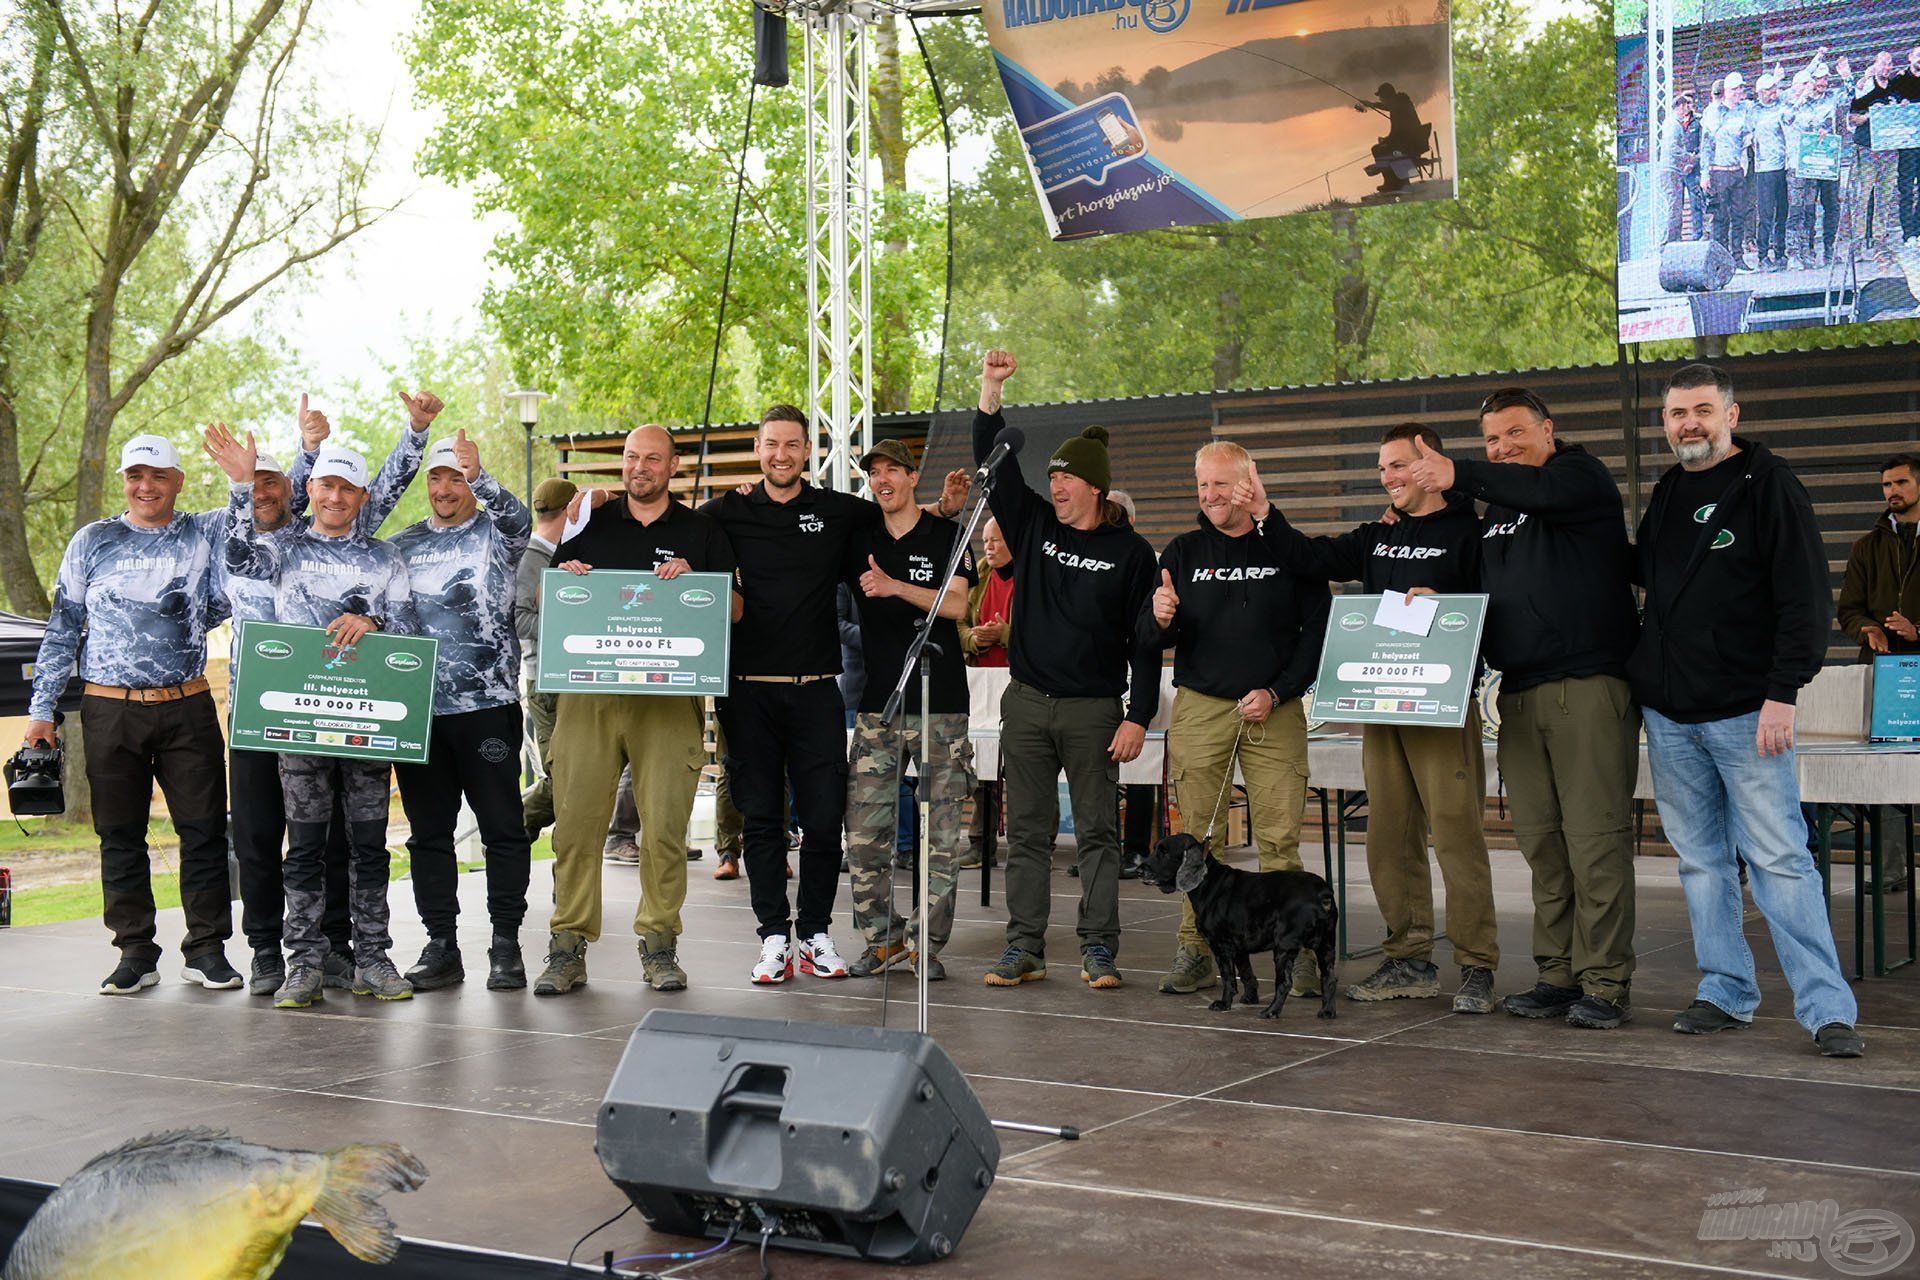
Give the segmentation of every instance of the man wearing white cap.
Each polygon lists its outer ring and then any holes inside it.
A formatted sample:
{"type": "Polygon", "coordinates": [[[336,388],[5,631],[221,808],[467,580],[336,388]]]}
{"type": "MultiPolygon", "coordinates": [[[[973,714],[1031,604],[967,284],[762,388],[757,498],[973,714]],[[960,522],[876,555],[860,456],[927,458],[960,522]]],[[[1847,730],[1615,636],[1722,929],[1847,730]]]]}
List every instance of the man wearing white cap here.
{"type": "MultiPolygon", "coordinates": [[[[333,644],[346,650],[373,630],[415,632],[407,565],[394,548],[361,532],[360,518],[369,496],[365,460],[349,450],[329,447],[320,452],[307,485],[312,520],[277,536],[262,535],[254,526],[251,509],[257,452],[251,435],[241,444],[222,423],[206,430],[206,449],[232,481],[226,554],[230,575],[272,583],[275,622],[324,628],[333,644]]],[[[349,899],[354,957],[353,993],[391,1000],[410,998],[413,988],[391,963],[386,894],[389,868],[386,839],[389,768],[387,762],[282,753],[278,762],[289,837],[283,875],[286,896],[284,938],[289,954],[287,977],[275,995],[275,1007],[305,1008],[321,998],[328,943],[322,931],[324,850],[337,799],[344,808],[351,854],[349,899]]]]}
{"type": "Polygon", "coordinates": [[[525,912],[531,852],[519,791],[519,645],[513,622],[514,570],[529,541],[532,523],[527,508],[482,468],[478,447],[462,431],[431,446],[424,460],[431,514],[391,539],[407,565],[414,609],[422,632],[439,640],[428,761],[395,767],[411,834],[408,839],[415,900],[430,941],[407,977],[416,990],[433,990],[461,982],[465,976],[455,931],[459,907],[454,832],[463,795],[476,817],[485,853],[488,912],[492,927],[487,986],[493,990],[521,989],[527,984],[517,935],[525,912]]]}
{"type": "Polygon", "coordinates": [[[1782,99],[1780,80],[1769,72],[1757,80],[1758,105],[1753,110],[1755,200],[1757,205],[1757,267],[1763,271],[1778,271],[1787,267],[1787,228],[1789,217],[1787,174],[1787,157],[1790,105],[1782,99]]]}
{"type": "MultiPolygon", "coordinates": [[[[421,390],[413,394],[397,393],[408,418],[388,456],[368,483],[369,497],[361,510],[359,528],[367,537],[374,537],[417,473],[427,446],[427,430],[445,406],[441,399],[429,391],[421,390]]],[[[294,516],[307,514],[307,483],[320,453],[332,432],[325,416],[307,414],[307,397],[303,394],[300,405],[301,441],[289,477],[291,485],[291,509],[294,516]]]]}
{"type": "Polygon", "coordinates": [[[1830,260],[1838,225],[1838,167],[1833,178],[1803,170],[1800,161],[1802,146],[1808,140],[1838,137],[1839,121],[1826,63],[1817,60],[1794,75],[1787,125],[1789,164],[1793,174],[1789,179],[1789,215],[1788,234],[1790,266],[1797,262],[1810,267],[1830,260]],[[1816,240],[1816,219],[1820,227],[1816,240]]]}
{"type": "MultiPolygon", "coordinates": [[[[241,930],[254,954],[247,989],[256,996],[272,996],[284,982],[282,848],[286,832],[286,816],[276,754],[237,750],[229,754],[230,821],[242,903],[241,930]]],[[[325,849],[325,906],[321,928],[330,945],[323,959],[325,986],[350,989],[353,973],[349,895],[349,849],[345,814],[336,804],[325,849]]],[[[293,532],[303,527],[293,519],[290,481],[272,455],[260,449],[256,457],[252,501],[253,528],[263,536],[293,532]]],[[[235,623],[235,646],[240,621],[273,621],[273,584],[266,580],[232,577],[226,570],[224,519],[212,579],[217,604],[222,598],[235,623]]],[[[403,493],[404,482],[382,485],[376,476],[360,523],[376,530],[403,493]]],[[[324,438],[331,429],[323,412],[310,408],[305,394],[301,395],[296,424],[303,438],[313,432],[324,438]]]]}
{"type": "Polygon", "coordinates": [[[1745,269],[1744,241],[1752,216],[1752,181],[1746,170],[1747,153],[1753,142],[1752,106],[1745,102],[1745,81],[1740,72],[1731,72],[1724,79],[1720,109],[1703,123],[1702,141],[1701,190],[1705,193],[1712,217],[1711,236],[1726,248],[1738,268],[1745,269]]]}
{"type": "Polygon", "coordinates": [[[174,444],[158,435],[138,435],[124,444],[119,470],[128,507],[123,514],[92,523],[77,531],[63,554],[46,631],[38,653],[25,742],[57,746],[53,706],[76,667],[86,683],[81,720],[96,832],[100,841],[104,916],[122,960],[100,988],[104,994],[129,994],[158,983],[156,927],[146,836],[154,784],[158,781],[180,840],[181,899],[187,921],[182,978],[209,988],[232,989],[242,984],[222,952],[232,928],[226,873],[224,746],[204,671],[211,602],[209,579],[226,512],[176,513],[184,473],[174,444]]]}

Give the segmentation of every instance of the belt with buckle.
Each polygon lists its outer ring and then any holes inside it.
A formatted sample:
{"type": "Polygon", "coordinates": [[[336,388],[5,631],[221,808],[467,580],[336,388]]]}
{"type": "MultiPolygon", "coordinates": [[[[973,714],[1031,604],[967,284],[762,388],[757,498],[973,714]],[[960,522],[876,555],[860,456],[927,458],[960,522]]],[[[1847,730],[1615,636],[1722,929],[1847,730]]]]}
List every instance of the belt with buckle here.
{"type": "Polygon", "coordinates": [[[209,690],[209,681],[203,675],[178,685],[155,688],[131,688],[105,685],[87,682],[84,691],[86,695],[139,703],[161,703],[177,701],[209,690]]]}
{"type": "Polygon", "coordinates": [[[779,684],[807,684],[837,679],[834,674],[811,674],[807,675],[737,675],[734,679],[745,682],[779,684]]]}

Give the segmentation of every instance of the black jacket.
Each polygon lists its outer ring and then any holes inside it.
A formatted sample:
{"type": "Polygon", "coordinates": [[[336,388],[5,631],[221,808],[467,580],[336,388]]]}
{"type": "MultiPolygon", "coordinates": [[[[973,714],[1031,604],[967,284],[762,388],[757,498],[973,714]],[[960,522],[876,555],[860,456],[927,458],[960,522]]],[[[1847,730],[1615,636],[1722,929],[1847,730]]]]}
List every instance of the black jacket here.
{"type": "MultiPolygon", "coordinates": [[[[1021,623],[1010,631],[1008,654],[1012,678],[1056,697],[1117,697],[1131,689],[1125,718],[1145,727],[1158,709],[1161,658],[1158,649],[1135,643],[1135,622],[1158,577],[1152,548],[1129,524],[1100,524],[1085,532],[1060,522],[1046,501],[1026,485],[1015,456],[1009,456],[995,468],[989,505],[1013,553],[1014,583],[1012,613],[1021,623]]],[[[973,440],[976,462],[984,461],[1005,421],[1001,414],[975,413],[973,440]]]]}
{"type": "Polygon", "coordinates": [[[1261,529],[1278,562],[1295,574],[1339,581],[1359,581],[1368,594],[1427,587],[1440,594],[1479,592],[1481,527],[1472,502],[1462,495],[1450,494],[1443,509],[1423,517],[1401,516],[1395,523],[1369,522],[1341,535],[1310,537],[1291,527],[1275,504],[1261,529]]]}
{"type": "Polygon", "coordinates": [[[1237,700],[1256,688],[1271,688],[1278,699],[1296,698],[1312,683],[1323,643],[1331,599],[1325,578],[1295,576],[1283,570],[1257,529],[1236,537],[1223,534],[1201,513],[1198,528],[1172,538],[1160,558],[1161,569],[1171,575],[1179,602],[1172,625],[1163,631],[1154,616],[1150,596],[1138,619],[1138,643],[1153,650],[1175,647],[1174,684],[1211,696],[1237,700]]]}
{"type": "Polygon", "coordinates": [[[1541,467],[1473,460],[1455,460],[1455,491],[1488,503],[1482,522],[1481,587],[1490,597],[1483,644],[1487,661],[1502,673],[1502,692],[1517,693],[1549,681],[1603,674],[1622,678],[1637,638],[1630,549],[1619,491],[1607,466],[1579,445],[1557,442],[1555,454],[1541,467]]]}
{"type": "Polygon", "coordinates": [[[1788,465],[1759,442],[1734,436],[1746,467],[1705,519],[1691,555],[1682,563],[1664,562],[1658,552],[1665,523],[1693,518],[1692,512],[1671,510],[1671,469],[1655,487],[1636,537],[1636,563],[1647,594],[1640,637],[1627,666],[1636,701],[1675,720],[1698,722],[1748,714],[1769,700],[1790,704],[1823,665],[1833,605],[1823,543],[1809,496],[1788,465]]]}

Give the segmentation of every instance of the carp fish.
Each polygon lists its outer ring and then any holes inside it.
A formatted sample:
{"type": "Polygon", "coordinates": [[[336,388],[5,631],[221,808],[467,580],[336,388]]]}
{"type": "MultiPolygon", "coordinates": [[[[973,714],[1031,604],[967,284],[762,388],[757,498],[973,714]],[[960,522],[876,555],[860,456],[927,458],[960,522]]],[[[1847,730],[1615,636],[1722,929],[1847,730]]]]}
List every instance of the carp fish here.
{"type": "Polygon", "coordinates": [[[399,1250],[392,1220],[377,1199],[383,1192],[416,1190],[428,1172],[408,1150],[391,1143],[352,1144],[321,1153],[249,1144],[222,1130],[201,1128],[150,1134],[94,1158],[65,1181],[34,1214],[8,1256],[0,1280],[81,1280],[88,1277],[137,1276],[144,1280],[266,1280],[279,1266],[297,1224],[311,1213],[348,1252],[370,1263],[388,1263],[399,1250]]]}

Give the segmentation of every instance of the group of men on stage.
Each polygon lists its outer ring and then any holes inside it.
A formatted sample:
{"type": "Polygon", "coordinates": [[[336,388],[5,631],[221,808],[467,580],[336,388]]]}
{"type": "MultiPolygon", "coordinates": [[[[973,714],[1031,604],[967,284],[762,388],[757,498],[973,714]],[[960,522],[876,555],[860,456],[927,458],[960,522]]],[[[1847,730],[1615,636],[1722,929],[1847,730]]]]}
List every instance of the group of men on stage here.
{"type": "MultiPolygon", "coordinates": [[[[225,616],[313,625],[343,649],[381,629],[439,640],[429,763],[396,767],[426,948],[405,975],[388,959],[387,763],[234,751],[229,768],[253,991],[304,1008],[331,986],[390,1000],[462,980],[453,832],[464,799],[486,847],[489,988],[520,989],[531,830],[554,820],[554,910],[538,994],[559,995],[587,983],[587,948],[602,937],[602,848],[624,770],[637,814],[641,894],[634,925],[648,985],[677,991],[687,829],[705,753],[698,696],[562,693],[529,708],[550,771],[551,797],[520,799],[520,673],[530,538],[533,570],[725,573],[734,578],[730,687],[717,708],[760,943],[753,982],[874,975],[901,962],[941,978],[970,771],[963,650],[1002,652],[1011,677],[999,710],[1008,847],[1006,948],[983,981],[1004,988],[1044,978],[1059,777],[1065,774],[1078,845],[1080,975],[1092,990],[1120,987],[1116,785],[1157,711],[1163,653],[1174,650],[1168,779],[1187,830],[1218,835],[1238,767],[1263,868],[1296,868],[1308,770],[1302,694],[1313,678],[1336,579],[1375,593],[1486,592],[1485,657],[1503,673],[1499,762],[1533,884],[1535,985],[1495,1002],[1498,941],[1483,817],[1485,784],[1478,714],[1458,729],[1369,725],[1364,734],[1369,872],[1387,928],[1383,963],[1346,993],[1363,1002],[1440,995],[1428,837],[1441,866],[1458,983],[1452,1007],[1611,1029],[1630,1018],[1634,915],[1632,797],[1643,723],[1662,823],[1677,851],[1703,981],[1674,1029],[1703,1034],[1749,1023],[1760,999],[1740,914],[1743,864],[1795,994],[1795,1016],[1833,1057],[1862,1052],[1801,818],[1792,757],[1795,696],[1820,667],[1833,608],[1811,503],[1784,461],[1745,435],[1726,374],[1690,365],[1669,382],[1662,418],[1679,465],[1664,475],[1630,544],[1619,491],[1602,461],[1556,435],[1547,405],[1524,388],[1495,392],[1479,411],[1484,460],[1451,457],[1431,427],[1404,423],[1379,445],[1384,516],[1333,538],[1302,535],[1276,507],[1243,448],[1214,441],[1195,457],[1197,525],[1156,554],[1115,499],[1106,430],[1092,426],[1052,450],[1044,495],[1027,486],[1015,456],[991,457],[1013,356],[986,356],[972,442],[991,484],[987,580],[958,541],[968,473],[956,471],[925,507],[913,452],[888,440],[861,457],[869,499],[808,484],[814,437],[802,412],[776,404],[754,435],[762,479],[692,509],[671,491],[680,458],[671,432],[645,425],[625,437],[620,489],[535,491],[540,523],[486,472],[465,433],[427,445],[438,399],[405,395],[406,429],[376,475],[303,403],[293,472],[215,423],[204,446],[232,483],[225,511],[178,514],[182,462],[164,438],[136,436],[121,455],[127,513],[81,529],[66,551],[36,678],[29,741],[53,741],[52,707],[78,660],[108,923],[122,961],[101,989],[126,994],[158,981],[144,829],[156,779],[180,833],[187,979],[221,989],[244,983],[225,958],[227,776],[204,668],[206,631],[225,616]],[[919,781],[930,807],[926,951],[893,904],[891,870],[902,750],[929,761],[919,781]],[[854,587],[868,679],[847,746],[834,596],[854,587]],[[940,589],[924,717],[915,678],[896,722],[880,715],[940,589]],[[844,830],[861,955],[844,962],[830,934],[844,830]],[[373,534],[423,468],[432,514],[385,542],[373,534]],[[788,814],[803,831],[789,900],[788,814]]],[[[1161,991],[1191,993],[1219,981],[1189,912],[1161,991]]],[[[1870,650],[1920,635],[1898,606],[1879,616],[1863,598],[1849,626],[1870,650]]],[[[1296,993],[1335,980],[1297,964],[1296,993]]],[[[1888,491],[1894,517],[1920,495],[1888,491]]]]}
{"type": "Polygon", "coordinates": [[[1750,86],[1746,74],[1735,70],[1712,82],[1703,106],[1687,88],[1676,96],[1666,127],[1660,176],[1664,213],[1663,242],[1709,238],[1721,243],[1742,270],[1798,269],[1832,262],[1836,240],[1889,256],[1907,240],[1920,238],[1920,148],[1875,148],[1871,112],[1882,104],[1920,104],[1920,48],[1917,44],[1900,63],[1892,51],[1881,50],[1857,77],[1844,55],[1829,63],[1830,50],[1821,48],[1806,65],[1788,75],[1784,66],[1760,73],[1750,86]],[[1823,157],[1803,152],[1802,142],[1828,140],[1823,157]]]}

